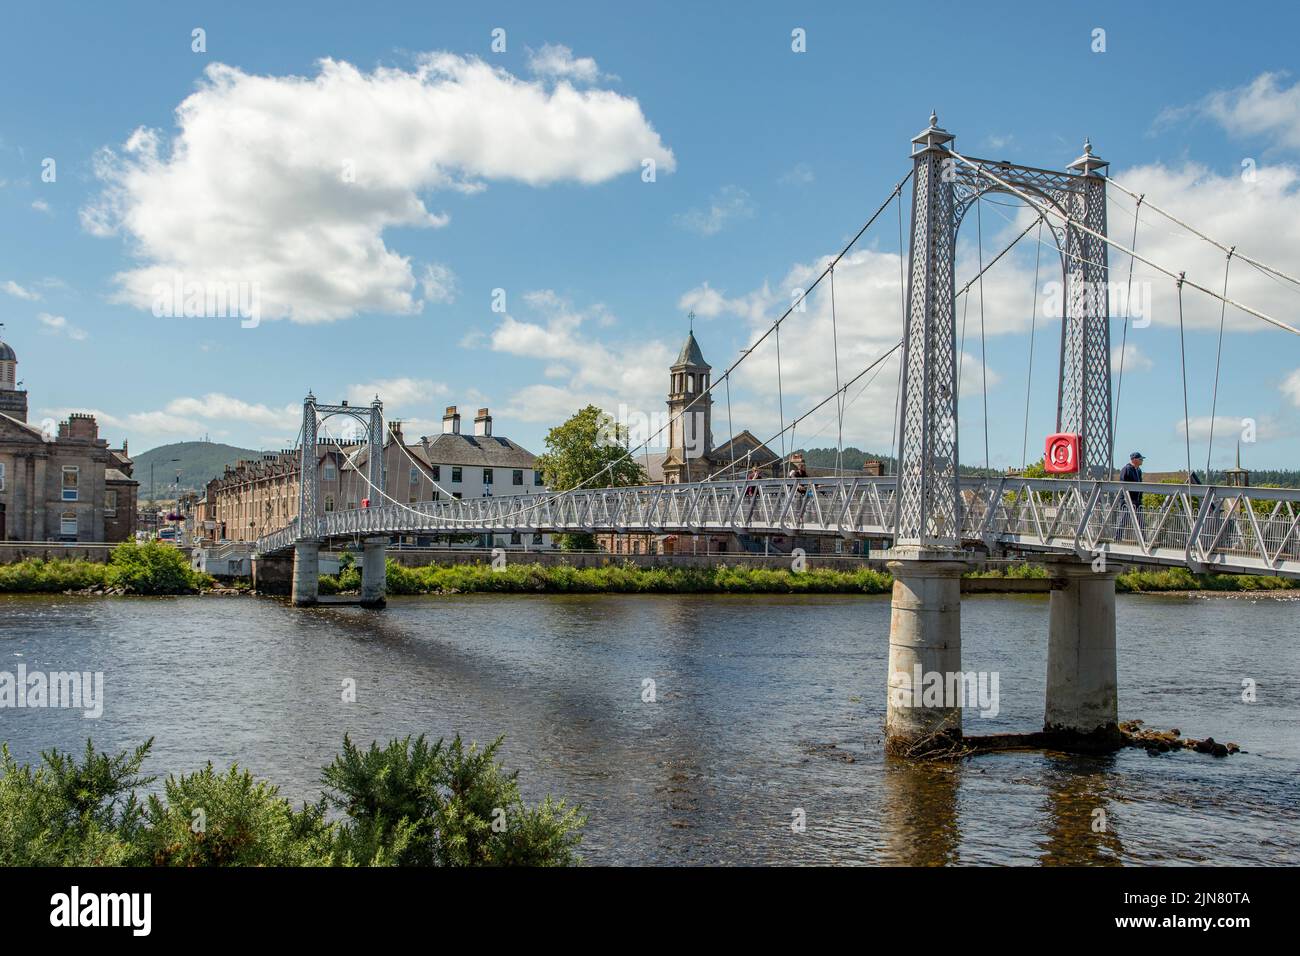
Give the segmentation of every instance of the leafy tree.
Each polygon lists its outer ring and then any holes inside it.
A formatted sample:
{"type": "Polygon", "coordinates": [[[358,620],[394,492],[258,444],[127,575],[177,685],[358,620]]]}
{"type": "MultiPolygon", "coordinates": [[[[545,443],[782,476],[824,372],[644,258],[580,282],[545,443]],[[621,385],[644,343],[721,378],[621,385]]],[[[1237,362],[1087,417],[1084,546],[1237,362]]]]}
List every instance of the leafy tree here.
{"type": "MultiPolygon", "coordinates": [[[[546,486],[555,491],[565,491],[580,487],[619,487],[646,483],[647,477],[641,466],[628,454],[629,431],[596,406],[588,404],[564,423],[550,430],[545,440],[546,452],[537,459],[534,467],[541,470],[546,486]]],[[[596,545],[590,534],[559,535],[561,547],[566,550],[591,549],[596,545]]]]}

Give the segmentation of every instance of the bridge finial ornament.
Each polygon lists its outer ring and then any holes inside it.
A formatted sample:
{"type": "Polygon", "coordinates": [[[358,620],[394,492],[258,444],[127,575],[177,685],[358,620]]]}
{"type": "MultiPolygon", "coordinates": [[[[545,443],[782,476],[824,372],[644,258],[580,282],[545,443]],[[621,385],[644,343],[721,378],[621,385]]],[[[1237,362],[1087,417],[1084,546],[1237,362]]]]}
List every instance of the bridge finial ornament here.
{"type": "Polygon", "coordinates": [[[937,128],[938,125],[937,120],[937,111],[933,108],[929,118],[930,128],[937,128]]]}

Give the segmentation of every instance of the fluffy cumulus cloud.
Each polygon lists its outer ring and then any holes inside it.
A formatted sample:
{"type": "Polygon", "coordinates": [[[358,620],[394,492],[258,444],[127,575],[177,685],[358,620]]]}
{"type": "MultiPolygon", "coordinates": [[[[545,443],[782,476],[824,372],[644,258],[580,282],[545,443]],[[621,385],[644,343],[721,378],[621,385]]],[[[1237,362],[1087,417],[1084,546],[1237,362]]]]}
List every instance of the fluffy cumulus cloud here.
{"type": "Polygon", "coordinates": [[[603,78],[614,79],[614,77],[603,76],[594,59],[590,57],[574,57],[571,48],[557,44],[546,44],[539,50],[529,52],[528,67],[535,74],[541,77],[587,84],[594,83],[603,78]]]}
{"type": "Polygon", "coordinates": [[[1288,375],[1281,385],[1281,391],[1296,407],[1300,408],[1300,369],[1297,369],[1288,375]]]}
{"type": "Polygon", "coordinates": [[[668,368],[680,346],[641,336],[606,344],[593,331],[617,324],[605,308],[598,304],[582,309],[550,290],[538,290],[523,296],[527,318],[506,314],[490,334],[487,345],[494,351],[539,361],[542,372],[551,382],[528,385],[510,395],[501,416],[523,421],[554,424],[568,418],[578,408],[591,402],[617,417],[621,408],[644,414],[657,414],[664,406],[668,368]]]}
{"type": "Polygon", "coordinates": [[[1300,83],[1286,85],[1286,73],[1264,72],[1243,86],[1227,90],[1214,91],[1192,105],[1168,109],[1157,120],[1157,126],[1170,124],[1191,117],[1200,117],[1214,121],[1232,135],[1239,137],[1262,137],[1289,148],[1300,149],[1300,83]]]}
{"type": "Polygon", "coordinates": [[[177,107],[175,136],[141,127],[119,149],[102,151],[95,166],[103,191],[81,211],[83,226],[93,234],[125,236],[139,265],[115,276],[122,301],[152,309],[157,288],[181,281],[209,285],[243,283],[258,287],[262,316],[306,322],[337,320],[362,312],[413,313],[421,310],[420,284],[428,301],[447,301],[447,274],[427,270],[419,282],[409,258],[385,245],[384,231],[393,227],[439,228],[449,219],[427,205],[429,193],[443,188],[474,192],[495,179],[541,186],[560,181],[596,184],[638,168],[647,157],[669,172],[676,162],[633,98],[602,89],[577,89],[569,82],[525,81],[473,57],[436,53],[423,56],[413,69],[378,68],[368,73],[346,62],[325,59],[313,77],[253,75],[220,63],[209,66],[198,89],[177,107]]]}

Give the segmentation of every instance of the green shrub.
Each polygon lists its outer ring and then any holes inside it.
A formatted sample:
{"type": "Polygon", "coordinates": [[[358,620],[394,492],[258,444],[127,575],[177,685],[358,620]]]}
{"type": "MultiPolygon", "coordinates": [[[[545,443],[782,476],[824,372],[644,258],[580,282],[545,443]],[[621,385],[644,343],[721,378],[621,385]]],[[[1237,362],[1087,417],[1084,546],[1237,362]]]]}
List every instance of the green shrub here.
{"type": "Polygon", "coordinates": [[[541,806],[530,810],[524,805],[517,784],[517,772],[508,774],[495,758],[502,738],[482,749],[464,746],[459,735],[448,746],[441,740],[430,746],[424,736],[391,741],[384,749],[375,744],[363,752],[345,736],[343,752],[323,773],[327,801],[351,819],[338,830],[339,858],[349,862],[406,866],[571,865],[580,861],[575,852],[585,820],[578,810],[548,797],[541,806]]]}
{"type": "Polygon", "coordinates": [[[274,786],[235,766],[220,774],[210,765],[196,773],[167,779],[162,795],[152,794],[142,806],[134,789],[154,782],[138,772],[153,743],[112,756],[96,753],[89,740],[83,760],[54,750],[42,754],[38,768],[18,764],[5,745],[0,746],[0,866],[295,866],[340,864],[430,866],[505,865],[573,865],[585,820],[577,809],[548,798],[530,810],[520,796],[516,773],[508,773],[496,759],[501,739],[486,748],[465,747],[458,736],[450,745],[409,738],[361,751],[345,736],[343,753],[321,772],[328,792],[316,803],[295,811],[274,786]],[[345,817],[330,823],[325,815],[331,805],[345,817]]]}
{"type": "Polygon", "coordinates": [[[145,806],[145,825],[140,831],[136,847],[140,862],[160,866],[295,866],[328,864],[332,860],[330,827],[324,821],[324,806],[305,806],[298,813],[279,795],[277,786],[255,780],[250,773],[233,766],[224,774],[217,773],[210,762],[201,772],[167,779],[163,799],[151,794],[145,806]]]}
{"type": "Polygon", "coordinates": [[[193,570],[183,552],[172,546],[156,542],[139,543],[128,541],[118,545],[111,554],[106,580],[107,586],[122,588],[128,593],[146,595],[193,593],[203,588],[212,586],[213,581],[209,576],[193,570]]]}
{"type": "Polygon", "coordinates": [[[129,864],[142,813],[133,789],[151,783],[154,778],[140,777],[139,770],[152,745],[152,738],[136,750],[111,756],[97,753],[89,739],[83,760],[55,750],[42,753],[42,764],[35,770],[15,762],[6,744],[0,745],[0,866],[108,866],[129,864]]]}

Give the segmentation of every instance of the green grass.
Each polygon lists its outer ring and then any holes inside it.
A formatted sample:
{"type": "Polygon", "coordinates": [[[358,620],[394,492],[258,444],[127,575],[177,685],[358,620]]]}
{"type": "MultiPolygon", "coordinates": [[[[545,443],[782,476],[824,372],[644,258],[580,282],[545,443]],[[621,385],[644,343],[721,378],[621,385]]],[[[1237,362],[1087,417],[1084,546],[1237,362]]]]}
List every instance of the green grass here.
{"type": "MultiPolygon", "coordinates": [[[[888,574],[864,568],[851,571],[812,569],[803,572],[730,566],[644,568],[631,564],[612,564],[600,567],[578,568],[566,565],[510,564],[498,571],[485,563],[437,565],[409,568],[389,561],[387,569],[388,594],[395,595],[466,593],[693,593],[782,594],[805,593],[875,594],[889,593],[893,580],[888,574]]],[[[321,577],[321,593],[328,594],[360,588],[360,573],[353,567],[332,578],[321,577]]]]}

